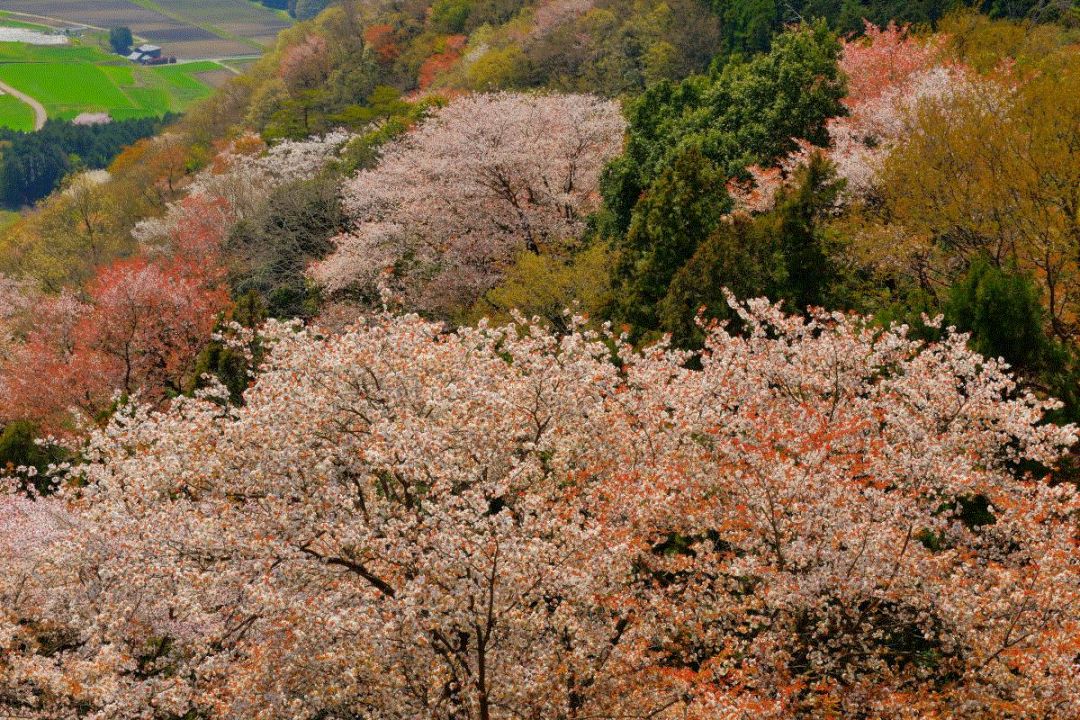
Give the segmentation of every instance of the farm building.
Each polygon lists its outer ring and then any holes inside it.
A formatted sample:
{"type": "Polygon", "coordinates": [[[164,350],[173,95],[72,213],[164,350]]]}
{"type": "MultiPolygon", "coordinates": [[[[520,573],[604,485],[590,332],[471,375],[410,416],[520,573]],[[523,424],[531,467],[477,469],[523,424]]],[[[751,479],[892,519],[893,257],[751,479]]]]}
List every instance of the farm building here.
{"type": "Polygon", "coordinates": [[[133,50],[127,57],[129,60],[143,64],[152,64],[156,61],[160,61],[162,54],[162,48],[155,45],[143,44],[133,50]]]}

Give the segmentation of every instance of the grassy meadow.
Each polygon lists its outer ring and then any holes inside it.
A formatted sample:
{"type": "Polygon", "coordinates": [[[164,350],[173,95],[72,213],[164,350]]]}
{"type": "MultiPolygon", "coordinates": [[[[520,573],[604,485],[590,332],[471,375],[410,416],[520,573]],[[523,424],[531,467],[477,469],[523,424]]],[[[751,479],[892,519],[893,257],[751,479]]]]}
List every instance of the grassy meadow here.
{"type": "Polygon", "coordinates": [[[33,30],[46,31],[52,28],[48,26],[30,22],[20,19],[8,12],[4,11],[0,11],[0,26],[33,30]]]}

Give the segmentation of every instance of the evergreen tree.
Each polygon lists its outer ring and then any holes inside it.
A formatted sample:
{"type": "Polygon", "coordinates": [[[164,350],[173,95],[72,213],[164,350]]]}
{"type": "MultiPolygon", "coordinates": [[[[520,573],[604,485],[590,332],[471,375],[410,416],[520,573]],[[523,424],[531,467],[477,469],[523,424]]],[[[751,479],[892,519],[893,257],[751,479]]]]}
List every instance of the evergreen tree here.
{"type": "Polygon", "coordinates": [[[672,277],[694,254],[703,240],[710,235],[731,203],[724,187],[724,175],[698,148],[690,147],[680,154],[637,205],[629,232],[615,243],[619,254],[614,293],[618,316],[639,331],[657,327],[656,305],[666,294],[672,277]]]}
{"type": "Polygon", "coordinates": [[[122,149],[138,140],[153,135],[174,118],[170,114],[162,118],[129,119],[94,125],[76,125],[60,120],[49,120],[40,131],[29,133],[0,128],[0,141],[6,141],[7,145],[0,157],[0,204],[11,206],[29,205],[46,196],[60,185],[65,176],[75,170],[105,168],[122,149]]]}
{"type": "Polygon", "coordinates": [[[816,155],[796,176],[794,187],[781,193],[773,210],[753,218],[740,214],[720,223],[689,259],[672,277],[670,285],[659,304],[656,321],[660,330],[671,333],[677,345],[696,346],[704,335],[695,322],[700,309],[706,318],[731,319],[724,290],[729,290],[738,298],[766,296],[775,301],[783,300],[788,311],[803,312],[810,306],[832,306],[829,300],[843,292],[843,283],[831,260],[823,221],[831,211],[841,186],[828,162],[816,155]]]}
{"type": "Polygon", "coordinates": [[[951,288],[947,301],[945,315],[948,323],[971,335],[970,344],[973,349],[986,356],[1003,358],[1019,371],[1029,374],[1050,369],[1059,361],[1058,347],[1046,331],[1047,320],[1038,288],[1030,278],[1020,272],[1001,269],[981,257],[973,263],[964,278],[951,288]]]}
{"type": "Polygon", "coordinates": [[[1050,324],[1038,287],[1030,276],[1014,269],[998,267],[985,258],[979,258],[971,265],[965,276],[950,289],[945,306],[946,322],[971,335],[969,343],[972,349],[987,357],[1004,359],[1025,383],[1062,401],[1065,406],[1051,417],[1056,422],[1075,422],[1080,416],[1080,369],[1075,346],[1058,340],[1049,331],[1050,324]]]}
{"type": "Polygon", "coordinates": [[[763,219],[778,244],[785,270],[783,284],[775,294],[789,303],[788,311],[803,312],[810,306],[824,306],[832,293],[836,292],[836,272],[829,256],[822,221],[833,209],[842,186],[829,162],[820,155],[814,155],[796,176],[796,188],[782,194],[774,211],[763,219]]]}
{"type": "Polygon", "coordinates": [[[706,75],[693,76],[680,83],[660,82],[627,106],[629,133],[625,155],[608,166],[602,188],[612,232],[627,232],[636,201],[686,147],[693,145],[721,171],[730,177],[739,173],[749,164],[770,165],[797,148],[795,139],[802,138],[819,145],[827,144],[826,120],[843,112],[840,103],[846,89],[837,64],[840,44],[823,22],[791,29],[776,38],[770,52],[745,62],[735,58],[706,75]]]}
{"type": "Polygon", "coordinates": [[[120,26],[109,29],[109,41],[112,48],[117,54],[126,55],[130,52],[131,47],[133,43],[133,36],[129,27],[124,26],[120,26]]]}

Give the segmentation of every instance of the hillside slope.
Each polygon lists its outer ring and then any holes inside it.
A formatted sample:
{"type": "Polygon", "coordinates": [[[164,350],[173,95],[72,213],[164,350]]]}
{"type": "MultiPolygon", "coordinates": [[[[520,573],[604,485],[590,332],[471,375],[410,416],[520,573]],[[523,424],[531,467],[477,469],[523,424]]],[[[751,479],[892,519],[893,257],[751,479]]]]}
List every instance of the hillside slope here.
{"type": "Polygon", "coordinates": [[[340,3],[281,32],[274,49],[160,133],[130,144],[103,172],[80,173],[0,232],[0,714],[39,720],[698,720],[923,720],[1072,720],[1080,715],[1077,425],[1080,407],[1080,37],[1072,4],[992,3],[981,12],[944,3],[707,3],[694,0],[360,0],[340,3]]]}

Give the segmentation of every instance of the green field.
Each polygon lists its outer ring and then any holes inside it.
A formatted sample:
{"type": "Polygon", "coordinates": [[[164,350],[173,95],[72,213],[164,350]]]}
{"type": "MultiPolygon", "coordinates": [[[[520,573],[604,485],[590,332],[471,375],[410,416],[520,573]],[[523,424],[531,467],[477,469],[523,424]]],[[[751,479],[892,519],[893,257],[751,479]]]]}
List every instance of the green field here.
{"type": "Polygon", "coordinates": [[[28,131],[33,129],[34,119],[34,113],[29,106],[9,95],[0,95],[0,125],[18,130],[28,131]]]}
{"type": "MultiPolygon", "coordinates": [[[[209,61],[151,67],[138,66],[90,45],[40,46],[17,43],[0,43],[0,80],[36,99],[44,105],[50,118],[71,119],[83,112],[108,112],[115,120],[160,115],[168,111],[181,112],[193,102],[210,94],[213,89],[199,74],[223,70],[223,65],[209,61]]],[[[31,128],[33,115],[29,107],[8,96],[0,96],[0,125],[20,129],[31,128]]]]}
{"type": "Polygon", "coordinates": [[[129,26],[138,40],[162,46],[166,55],[192,60],[258,55],[273,44],[279,32],[293,23],[287,14],[271,10],[252,0],[0,0],[0,6],[14,19],[24,22],[39,22],[61,26],[80,25],[100,31],[117,26],[129,26]]]}

